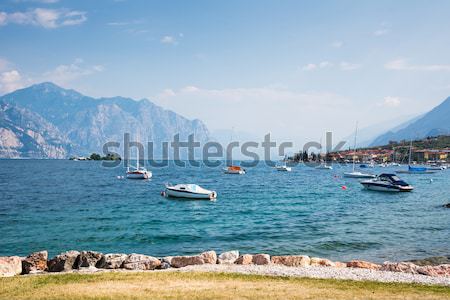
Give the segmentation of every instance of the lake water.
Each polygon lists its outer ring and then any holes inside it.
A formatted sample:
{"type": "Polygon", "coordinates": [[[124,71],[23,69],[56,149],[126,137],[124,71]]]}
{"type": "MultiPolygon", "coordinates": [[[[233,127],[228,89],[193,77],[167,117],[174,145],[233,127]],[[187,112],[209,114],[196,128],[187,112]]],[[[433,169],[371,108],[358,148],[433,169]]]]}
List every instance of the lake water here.
{"type": "MultiPolygon", "coordinates": [[[[107,252],[135,252],[158,256],[196,253],[211,249],[218,251],[237,249],[247,253],[265,252],[271,254],[303,254],[341,260],[360,258],[375,261],[411,259],[450,254],[450,210],[441,206],[450,201],[450,169],[431,175],[416,175],[402,174],[402,178],[416,187],[413,192],[393,194],[363,190],[356,179],[342,178],[342,173],[352,167],[335,166],[333,171],[318,170],[302,165],[296,166],[291,173],[278,172],[262,164],[249,170],[244,176],[222,174],[221,168],[186,168],[172,167],[152,170],[154,178],[147,181],[136,181],[116,178],[124,173],[124,168],[105,168],[95,161],[37,160],[0,160],[0,255],[26,255],[32,251],[46,249],[52,255],[71,249],[107,252]],[[177,183],[196,183],[218,192],[217,202],[168,200],[160,196],[166,182],[177,183]]],[[[372,172],[394,171],[389,168],[374,168],[372,172]]]]}

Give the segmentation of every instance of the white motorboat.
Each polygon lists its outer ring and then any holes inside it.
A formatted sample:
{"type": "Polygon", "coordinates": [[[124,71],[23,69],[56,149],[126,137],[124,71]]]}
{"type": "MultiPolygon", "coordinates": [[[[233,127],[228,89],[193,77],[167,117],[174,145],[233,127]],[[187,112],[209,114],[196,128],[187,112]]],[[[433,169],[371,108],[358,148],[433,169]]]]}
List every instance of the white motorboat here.
{"type": "Polygon", "coordinates": [[[165,192],[163,190],[162,195],[166,197],[183,198],[192,199],[209,200],[213,200],[217,198],[217,194],[215,191],[211,191],[203,188],[196,184],[180,184],[174,185],[166,184],[165,192]]]}
{"type": "Polygon", "coordinates": [[[433,165],[429,165],[431,166],[426,169],[431,170],[435,170],[440,171],[438,170],[443,170],[447,169],[447,166],[446,165],[432,164],[433,165]]]}
{"type": "Polygon", "coordinates": [[[389,165],[391,166],[402,166],[398,163],[394,162],[389,165]]]}
{"type": "Polygon", "coordinates": [[[239,166],[228,166],[228,167],[223,169],[225,174],[231,174],[242,175],[246,173],[245,169],[239,166]]]}
{"type": "Polygon", "coordinates": [[[344,172],[344,177],[353,178],[375,178],[376,176],[372,174],[363,173],[359,171],[355,171],[355,162],[356,146],[356,140],[358,127],[358,123],[356,123],[355,135],[354,144],[354,152],[352,156],[352,172],[344,172]]]}
{"type": "Polygon", "coordinates": [[[152,176],[152,172],[142,167],[136,166],[138,167],[132,167],[131,171],[129,166],[127,169],[126,176],[129,179],[150,179],[152,176]]]}
{"type": "Polygon", "coordinates": [[[332,170],[333,168],[333,167],[324,163],[320,164],[320,165],[316,167],[316,169],[325,170],[332,170]]]}
{"type": "Polygon", "coordinates": [[[414,188],[394,174],[383,173],[374,179],[359,181],[366,189],[370,190],[388,192],[411,192],[414,188]]]}
{"type": "Polygon", "coordinates": [[[275,169],[278,171],[282,171],[289,172],[293,169],[285,164],[283,165],[279,165],[275,166],[275,169]]]}
{"type": "Polygon", "coordinates": [[[364,173],[357,171],[354,171],[350,172],[344,172],[344,177],[353,178],[375,178],[376,176],[376,175],[365,173],[364,173]]]}

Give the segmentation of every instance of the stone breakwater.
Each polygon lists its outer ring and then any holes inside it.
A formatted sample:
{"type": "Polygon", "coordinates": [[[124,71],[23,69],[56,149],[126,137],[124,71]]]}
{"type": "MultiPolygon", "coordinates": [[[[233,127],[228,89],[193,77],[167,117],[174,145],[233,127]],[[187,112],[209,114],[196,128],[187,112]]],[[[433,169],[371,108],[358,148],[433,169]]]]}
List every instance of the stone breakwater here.
{"type": "Polygon", "coordinates": [[[77,251],[73,250],[61,253],[50,259],[48,258],[48,254],[46,250],[32,253],[26,257],[11,256],[7,257],[0,257],[0,277],[13,276],[23,274],[34,274],[58,272],[72,272],[78,270],[114,269],[131,270],[159,270],[173,268],[182,268],[190,266],[207,265],[247,265],[262,266],[266,265],[303,268],[316,267],[339,269],[345,268],[404,273],[438,277],[450,278],[450,264],[432,265],[419,265],[409,262],[386,262],[380,264],[359,260],[354,260],[347,262],[332,261],[324,258],[311,257],[304,255],[271,256],[267,254],[240,254],[238,250],[225,252],[219,255],[214,251],[207,251],[197,255],[185,256],[179,256],[155,257],[141,254],[103,253],[92,251],[77,251]]]}

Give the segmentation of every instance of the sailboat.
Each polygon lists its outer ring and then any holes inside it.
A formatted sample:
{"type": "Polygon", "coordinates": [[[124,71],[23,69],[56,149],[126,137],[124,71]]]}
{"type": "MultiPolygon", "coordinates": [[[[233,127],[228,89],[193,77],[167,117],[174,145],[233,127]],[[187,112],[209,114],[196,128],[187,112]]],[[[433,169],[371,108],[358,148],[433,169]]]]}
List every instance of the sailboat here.
{"type": "Polygon", "coordinates": [[[144,167],[140,167],[139,164],[139,152],[136,148],[136,166],[127,166],[126,177],[126,178],[131,179],[150,179],[152,176],[152,172],[148,170],[144,167]]]}
{"type": "MultiPolygon", "coordinates": [[[[327,164],[325,159],[318,167],[317,165],[315,169],[324,170],[332,170],[333,168],[332,166],[328,165],[327,164]]],[[[322,139],[320,139],[320,148],[321,146],[320,151],[322,148],[322,139]]],[[[319,153],[320,154],[321,150],[319,153]]]]}
{"type": "Polygon", "coordinates": [[[412,150],[412,138],[410,141],[409,153],[408,162],[408,170],[400,170],[396,171],[396,173],[411,174],[431,174],[436,172],[432,170],[429,170],[425,167],[421,167],[411,166],[412,150]]]}
{"type": "MultiPolygon", "coordinates": [[[[246,170],[243,168],[239,166],[233,165],[233,160],[231,160],[231,164],[225,168],[223,170],[225,174],[243,175],[246,174],[246,170]]],[[[234,128],[233,128],[231,136],[231,141],[229,142],[232,142],[234,128]]],[[[231,157],[232,159],[232,154],[231,157]]]]}
{"type": "Polygon", "coordinates": [[[359,171],[355,171],[355,161],[356,147],[357,135],[358,123],[356,123],[355,135],[354,140],[354,152],[352,156],[352,172],[344,172],[344,177],[355,178],[375,178],[376,176],[372,174],[363,173],[359,171]]]}

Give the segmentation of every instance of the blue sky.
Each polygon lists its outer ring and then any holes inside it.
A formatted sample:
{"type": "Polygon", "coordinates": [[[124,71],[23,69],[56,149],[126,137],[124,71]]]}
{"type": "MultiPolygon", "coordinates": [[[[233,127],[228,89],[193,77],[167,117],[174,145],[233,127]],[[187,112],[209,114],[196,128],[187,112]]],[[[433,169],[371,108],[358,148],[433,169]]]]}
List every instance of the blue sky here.
{"type": "Polygon", "coordinates": [[[150,99],[156,103],[191,118],[201,118],[211,130],[233,128],[259,136],[267,132],[284,139],[318,139],[327,130],[333,130],[338,137],[349,135],[358,119],[361,127],[398,120],[427,111],[450,95],[450,1],[296,1],[129,1],[2,0],[0,4],[0,94],[41,81],[52,81],[64,87],[72,88],[91,96],[124,96],[150,99]]]}

